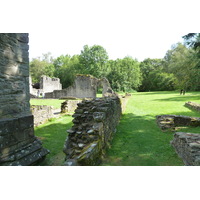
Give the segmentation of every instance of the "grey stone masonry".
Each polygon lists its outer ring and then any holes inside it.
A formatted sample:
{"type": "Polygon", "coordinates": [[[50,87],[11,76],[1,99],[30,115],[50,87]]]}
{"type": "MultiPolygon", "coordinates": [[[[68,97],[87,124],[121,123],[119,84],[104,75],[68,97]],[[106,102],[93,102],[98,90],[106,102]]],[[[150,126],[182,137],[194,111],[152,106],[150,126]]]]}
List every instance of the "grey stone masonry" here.
{"type": "Polygon", "coordinates": [[[188,133],[181,132],[177,132],[174,134],[174,138],[171,142],[172,145],[179,156],[187,166],[200,166],[200,134],[188,133]]]}
{"type": "Polygon", "coordinates": [[[200,112],[200,104],[193,102],[187,102],[186,101],[185,106],[189,108],[197,111],[200,112]]]}
{"type": "Polygon", "coordinates": [[[0,36],[0,165],[32,165],[45,157],[49,152],[49,151],[43,148],[40,141],[34,136],[33,117],[30,111],[30,106],[29,99],[30,101],[29,90],[29,55],[28,51],[29,47],[28,45],[29,39],[27,33],[1,33],[0,36]]]}
{"type": "Polygon", "coordinates": [[[76,165],[82,165],[86,166],[97,165],[101,162],[101,160],[104,155],[107,148],[110,147],[110,143],[116,131],[116,127],[118,124],[122,113],[120,99],[117,97],[105,97],[103,98],[98,98],[91,100],[84,100],[83,102],[79,103],[77,108],[75,111],[73,122],[74,124],[70,130],[67,130],[69,134],[64,145],[64,152],[66,155],[66,160],[65,165],[69,166],[76,165]]]}
{"type": "Polygon", "coordinates": [[[41,105],[32,105],[31,107],[31,111],[34,117],[34,126],[38,126],[46,122],[50,119],[54,117],[53,110],[53,106],[41,105]]]}
{"type": "Polygon", "coordinates": [[[177,127],[184,126],[193,126],[195,127],[200,126],[200,118],[196,117],[192,117],[180,115],[158,115],[157,114],[156,119],[158,125],[161,129],[163,131],[171,130],[172,131],[176,130],[177,127]]]}

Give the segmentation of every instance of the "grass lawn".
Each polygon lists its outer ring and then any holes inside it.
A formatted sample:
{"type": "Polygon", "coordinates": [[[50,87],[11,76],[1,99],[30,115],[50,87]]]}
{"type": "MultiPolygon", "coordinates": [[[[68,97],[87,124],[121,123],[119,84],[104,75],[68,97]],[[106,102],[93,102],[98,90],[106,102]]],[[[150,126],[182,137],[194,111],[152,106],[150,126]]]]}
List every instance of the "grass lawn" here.
{"type": "MultiPolygon", "coordinates": [[[[184,165],[181,159],[178,157],[170,143],[173,138],[173,132],[162,132],[157,125],[155,115],[166,114],[184,115],[189,116],[200,117],[200,113],[190,110],[184,106],[185,102],[192,101],[200,103],[200,92],[194,92],[188,93],[184,96],[180,96],[178,92],[143,92],[141,93],[133,93],[127,104],[126,111],[121,118],[120,124],[118,125],[116,134],[112,142],[111,148],[107,150],[106,156],[101,165],[106,166],[179,166],[184,165]]],[[[35,135],[41,138],[44,147],[50,150],[51,152],[46,158],[46,160],[40,165],[62,165],[64,162],[65,155],[62,151],[67,134],[66,130],[72,126],[72,116],[63,116],[59,118],[35,128],[35,135]]],[[[43,100],[42,98],[41,103],[46,102],[48,106],[52,104],[55,106],[63,100],[43,100]]],[[[188,128],[182,130],[186,132],[200,133],[200,127],[195,128],[188,128]]]]}
{"type": "Polygon", "coordinates": [[[62,108],[61,107],[61,103],[65,101],[66,100],[52,99],[46,99],[40,98],[42,99],[36,99],[32,98],[31,100],[30,98],[30,104],[33,105],[45,105],[52,106],[56,109],[62,108]]]}
{"type": "Polygon", "coordinates": [[[46,158],[40,165],[49,166],[60,166],[64,164],[65,155],[63,152],[64,143],[68,134],[66,131],[68,129],[72,126],[72,118],[73,117],[64,115],[65,116],[63,116],[59,118],[53,119],[46,123],[35,128],[35,135],[40,138],[43,143],[43,147],[48,148],[46,149],[50,150],[50,154],[47,155],[46,158]]]}
{"type": "MultiPolygon", "coordinates": [[[[117,128],[117,132],[114,138],[112,143],[112,147],[107,151],[107,155],[102,164],[102,165],[107,166],[175,166],[179,166],[184,165],[181,159],[177,155],[172,146],[171,148],[170,142],[173,138],[173,132],[162,132],[159,128],[156,123],[155,116],[162,114],[171,114],[193,116],[200,117],[200,113],[193,111],[189,109],[184,106],[185,102],[192,101],[200,103],[200,92],[185,93],[187,94],[184,96],[180,96],[178,92],[145,92],[143,93],[134,93],[128,102],[125,113],[122,117],[120,123],[117,128]]],[[[200,127],[196,128],[191,128],[183,129],[183,131],[196,133],[200,133],[200,127]]]]}

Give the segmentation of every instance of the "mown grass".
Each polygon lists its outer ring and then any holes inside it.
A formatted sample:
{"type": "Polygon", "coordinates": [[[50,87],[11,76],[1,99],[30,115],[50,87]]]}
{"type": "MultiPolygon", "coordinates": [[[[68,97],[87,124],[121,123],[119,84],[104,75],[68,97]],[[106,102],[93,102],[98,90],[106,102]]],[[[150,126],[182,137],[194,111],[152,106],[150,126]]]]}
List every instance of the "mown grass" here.
{"type": "Polygon", "coordinates": [[[64,143],[68,134],[66,131],[68,129],[72,126],[72,118],[73,117],[64,115],[59,118],[53,119],[46,123],[35,128],[35,134],[43,143],[43,147],[48,149],[49,151],[50,149],[50,154],[47,155],[46,158],[40,165],[49,166],[60,166],[64,164],[65,155],[63,152],[64,143]]]}
{"type": "MultiPolygon", "coordinates": [[[[184,106],[185,102],[190,101],[194,101],[200,103],[200,92],[194,92],[188,93],[184,96],[180,96],[178,92],[148,92],[144,93],[134,93],[128,102],[125,114],[122,117],[119,125],[118,125],[116,134],[112,142],[112,147],[107,151],[107,155],[102,164],[106,166],[153,166],[177,166],[184,165],[181,159],[179,158],[170,144],[170,142],[173,138],[173,132],[162,132],[159,128],[156,123],[155,116],[162,114],[171,114],[193,116],[199,117],[200,113],[193,111],[189,109],[184,106]]],[[[196,128],[188,128],[182,130],[190,132],[200,133],[200,127],[196,128]]]]}
{"type": "MultiPolygon", "coordinates": [[[[188,93],[184,96],[180,96],[178,92],[144,92],[142,93],[133,93],[127,104],[126,111],[122,116],[115,135],[112,142],[111,148],[107,150],[106,156],[101,165],[106,166],[180,166],[184,165],[181,159],[178,157],[170,143],[173,138],[173,132],[162,132],[157,125],[155,117],[156,115],[165,114],[173,114],[200,117],[200,113],[189,109],[184,106],[185,102],[192,101],[200,103],[200,92],[192,92],[188,93]]],[[[59,118],[35,128],[35,135],[41,138],[44,147],[50,150],[51,152],[46,158],[44,162],[39,165],[54,165],[58,166],[63,165],[65,156],[63,149],[64,142],[67,136],[66,130],[72,126],[72,116],[63,116],[59,118]]],[[[200,127],[194,128],[189,127],[181,130],[187,132],[200,133],[200,127]]],[[[57,105],[53,101],[60,101],[62,100],[47,100],[48,105],[57,105]]],[[[41,99],[41,103],[45,102],[41,99]]]]}
{"type": "Polygon", "coordinates": [[[61,107],[61,103],[65,101],[66,100],[52,99],[46,99],[40,98],[42,99],[30,99],[30,104],[33,105],[45,105],[52,106],[56,109],[62,108],[61,107]]]}

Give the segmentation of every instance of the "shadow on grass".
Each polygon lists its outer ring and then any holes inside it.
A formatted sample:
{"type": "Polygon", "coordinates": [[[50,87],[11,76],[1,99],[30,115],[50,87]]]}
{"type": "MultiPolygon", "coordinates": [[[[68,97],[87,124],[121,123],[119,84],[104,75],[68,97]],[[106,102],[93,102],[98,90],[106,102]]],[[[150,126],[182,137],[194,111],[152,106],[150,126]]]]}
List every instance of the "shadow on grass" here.
{"type": "Polygon", "coordinates": [[[107,152],[105,159],[103,161],[102,165],[120,166],[170,166],[183,165],[182,161],[177,155],[172,147],[171,148],[170,142],[173,137],[173,132],[167,132],[163,133],[159,128],[156,123],[156,118],[149,115],[143,116],[137,116],[131,113],[123,115],[119,125],[118,124],[117,131],[112,141],[111,148],[107,152]]]}
{"type": "Polygon", "coordinates": [[[40,166],[61,166],[64,164],[65,154],[63,153],[63,149],[64,143],[68,134],[66,131],[68,129],[72,126],[71,117],[67,116],[62,117],[57,119],[54,119],[47,123],[35,128],[35,136],[39,138],[42,142],[43,147],[51,151],[50,152],[46,157],[45,160],[38,164],[40,166]],[[65,122],[66,119],[66,124],[65,122]]]}
{"type": "Polygon", "coordinates": [[[195,96],[197,95],[193,96],[192,95],[190,96],[183,96],[179,95],[181,96],[166,98],[160,99],[156,99],[153,101],[186,101],[184,102],[189,101],[191,101],[200,100],[200,96],[195,96]]]}
{"type": "Polygon", "coordinates": [[[151,91],[153,92],[149,91],[151,92],[137,92],[140,93],[143,95],[156,95],[169,94],[179,94],[179,92],[177,91],[151,91]]]}

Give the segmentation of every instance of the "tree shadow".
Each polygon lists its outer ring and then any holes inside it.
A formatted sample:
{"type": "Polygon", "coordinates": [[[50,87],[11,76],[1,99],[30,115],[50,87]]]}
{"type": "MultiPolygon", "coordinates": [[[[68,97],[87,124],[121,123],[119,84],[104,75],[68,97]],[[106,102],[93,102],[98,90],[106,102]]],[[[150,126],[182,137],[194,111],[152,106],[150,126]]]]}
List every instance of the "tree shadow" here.
{"type": "Polygon", "coordinates": [[[68,133],[65,131],[71,128],[72,124],[72,122],[64,123],[59,122],[60,118],[57,119],[54,119],[51,121],[39,126],[35,128],[35,136],[39,138],[42,142],[43,143],[42,146],[47,149],[51,151],[50,152],[42,162],[38,163],[38,166],[62,166],[64,163],[65,159],[65,155],[63,151],[64,144],[67,136],[68,136],[68,133]]]}
{"type": "Polygon", "coordinates": [[[200,100],[200,96],[193,95],[189,96],[185,95],[187,96],[183,96],[179,95],[181,96],[166,98],[160,99],[156,99],[153,101],[191,101],[200,100]]]}
{"type": "Polygon", "coordinates": [[[179,158],[170,144],[170,142],[173,138],[173,132],[167,132],[163,133],[157,125],[155,117],[150,115],[140,116],[135,115],[131,113],[123,115],[121,119],[120,123],[117,128],[117,131],[112,141],[111,148],[107,151],[107,155],[103,161],[102,165],[121,166],[170,166],[183,165],[183,161],[179,158]]]}
{"type": "Polygon", "coordinates": [[[175,94],[179,94],[179,92],[177,91],[151,91],[153,92],[150,91],[148,92],[137,92],[140,93],[144,93],[141,95],[157,95],[166,94],[170,94],[174,93],[175,94]]]}

